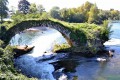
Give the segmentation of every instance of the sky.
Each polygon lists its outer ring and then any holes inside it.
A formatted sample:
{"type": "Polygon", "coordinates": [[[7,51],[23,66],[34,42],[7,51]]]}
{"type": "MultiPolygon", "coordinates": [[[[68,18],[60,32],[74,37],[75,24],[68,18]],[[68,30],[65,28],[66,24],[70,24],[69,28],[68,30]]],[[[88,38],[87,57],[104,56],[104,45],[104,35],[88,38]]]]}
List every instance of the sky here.
{"type": "MultiPolygon", "coordinates": [[[[36,5],[42,4],[46,11],[49,11],[52,7],[57,6],[61,8],[71,8],[75,7],[75,8],[80,6],[87,1],[91,2],[92,3],[96,3],[99,9],[108,10],[112,9],[119,10],[120,12],[120,0],[26,0],[29,1],[31,3],[36,3],[36,5]]],[[[13,6],[17,9],[18,2],[21,0],[8,0],[9,2],[8,8],[9,6],[10,10],[12,5],[13,6]]]]}

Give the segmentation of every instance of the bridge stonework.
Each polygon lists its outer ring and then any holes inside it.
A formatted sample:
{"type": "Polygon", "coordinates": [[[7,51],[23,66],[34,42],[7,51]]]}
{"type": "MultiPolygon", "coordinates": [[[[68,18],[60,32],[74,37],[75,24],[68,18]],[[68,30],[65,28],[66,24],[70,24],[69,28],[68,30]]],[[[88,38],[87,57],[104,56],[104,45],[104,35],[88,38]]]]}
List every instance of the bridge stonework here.
{"type": "Polygon", "coordinates": [[[56,22],[49,20],[38,20],[40,21],[36,20],[30,20],[28,21],[24,21],[20,23],[19,23],[12,27],[3,35],[1,39],[7,43],[9,43],[10,39],[14,36],[16,36],[14,35],[26,29],[34,27],[47,27],[55,29],[59,31],[65,38],[72,47],[73,43],[71,39],[70,40],[70,36],[71,30],[63,25],[57,22],[56,22]]]}

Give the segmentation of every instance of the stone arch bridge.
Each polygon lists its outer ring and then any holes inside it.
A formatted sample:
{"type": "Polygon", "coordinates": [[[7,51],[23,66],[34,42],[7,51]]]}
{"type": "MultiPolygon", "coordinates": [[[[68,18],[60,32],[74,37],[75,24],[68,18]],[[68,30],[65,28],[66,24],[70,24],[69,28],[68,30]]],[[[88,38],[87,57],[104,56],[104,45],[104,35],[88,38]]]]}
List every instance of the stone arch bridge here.
{"type": "Polygon", "coordinates": [[[71,31],[70,28],[66,27],[58,22],[56,22],[49,20],[30,20],[26,21],[22,21],[22,22],[17,24],[9,29],[2,37],[1,39],[6,43],[8,44],[10,40],[13,36],[16,36],[14,35],[26,29],[34,27],[48,27],[58,30],[65,38],[71,46],[74,46],[72,45],[76,43],[74,42],[73,44],[72,38],[71,40],[70,35],[71,31]]]}

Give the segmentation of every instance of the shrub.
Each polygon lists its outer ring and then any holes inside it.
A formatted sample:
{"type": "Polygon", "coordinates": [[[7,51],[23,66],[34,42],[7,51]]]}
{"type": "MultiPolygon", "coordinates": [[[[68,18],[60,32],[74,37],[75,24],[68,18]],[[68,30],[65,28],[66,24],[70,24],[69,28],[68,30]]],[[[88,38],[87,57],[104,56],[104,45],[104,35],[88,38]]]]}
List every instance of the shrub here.
{"type": "Polygon", "coordinates": [[[52,51],[55,52],[60,50],[64,50],[70,48],[72,46],[68,45],[70,44],[64,43],[62,44],[58,45],[60,44],[55,44],[52,51]]]}

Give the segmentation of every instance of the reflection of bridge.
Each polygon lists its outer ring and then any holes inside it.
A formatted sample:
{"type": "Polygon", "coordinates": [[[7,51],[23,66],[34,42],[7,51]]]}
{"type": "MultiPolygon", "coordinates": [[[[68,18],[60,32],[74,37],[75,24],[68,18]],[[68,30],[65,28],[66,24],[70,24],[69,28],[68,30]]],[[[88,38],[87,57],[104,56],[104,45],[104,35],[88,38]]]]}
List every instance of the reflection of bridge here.
{"type": "Polygon", "coordinates": [[[24,21],[20,23],[19,23],[8,30],[5,34],[5,35],[2,36],[2,40],[6,42],[7,44],[13,36],[18,33],[26,29],[34,27],[48,27],[53,28],[59,31],[66,39],[71,46],[73,44],[71,40],[70,35],[71,31],[70,28],[66,27],[63,25],[57,22],[56,22],[49,20],[40,20],[42,21],[36,20],[30,20],[28,21],[24,21]]]}

